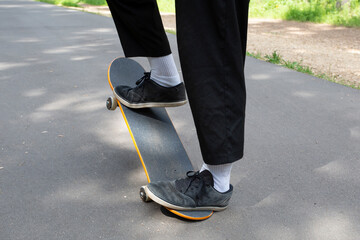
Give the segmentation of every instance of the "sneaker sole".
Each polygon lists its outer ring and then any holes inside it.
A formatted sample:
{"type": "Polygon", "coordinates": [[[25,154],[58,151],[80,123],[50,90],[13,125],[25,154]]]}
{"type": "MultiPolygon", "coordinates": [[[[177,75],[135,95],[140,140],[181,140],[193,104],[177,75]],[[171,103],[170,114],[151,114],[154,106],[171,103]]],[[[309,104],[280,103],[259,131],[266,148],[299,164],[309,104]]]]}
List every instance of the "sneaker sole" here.
{"type": "Polygon", "coordinates": [[[147,196],[152,200],[160,205],[161,205],[168,208],[176,210],[193,211],[211,210],[212,211],[222,211],[226,209],[227,207],[228,206],[222,207],[209,206],[203,207],[198,207],[194,208],[190,207],[183,207],[171,204],[159,198],[150,191],[147,187],[148,186],[143,186],[144,189],[147,196]]]}
{"type": "Polygon", "coordinates": [[[138,103],[130,103],[127,101],[123,99],[118,95],[117,95],[115,91],[113,91],[114,95],[116,98],[116,99],[120,101],[120,103],[130,108],[136,108],[134,109],[142,108],[161,107],[176,107],[181,106],[187,103],[187,100],[180,101],[176,102],[156,102],[138,103]]]}

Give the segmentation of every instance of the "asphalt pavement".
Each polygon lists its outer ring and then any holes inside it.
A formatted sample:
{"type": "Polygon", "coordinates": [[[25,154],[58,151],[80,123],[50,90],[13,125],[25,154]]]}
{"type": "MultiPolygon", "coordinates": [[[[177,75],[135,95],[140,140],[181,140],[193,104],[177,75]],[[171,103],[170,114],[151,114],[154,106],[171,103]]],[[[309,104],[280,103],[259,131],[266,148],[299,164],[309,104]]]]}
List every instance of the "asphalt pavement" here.
{"type": "MultiPolygon", "coordinates": [[[[112,59],[123,54],[112,19],[106,17],[28,0],[0,0],[0,240],[105,239],[190,239],[301,240],[305,239],[324,240],[343,240],[358,239],[360,232],[360,91],[247,57],[246,70],[248,96],[246,130],[245,157],[234,165],[232,177],[234,192],[229,208],[202,222],[183,221],[162,211],[156,203],[143,203],[138,196],[139,187],[146,183],[146,178],[120,111],[110,112],[105,107],[105,100],[111,92],[107,82],[107,68],[112,59]]],[[[194,166],[201,167],[201,157],[189,105],[168,110],[194,166]]],[[[176,36],[168,34],[178,64],[176,36]]],[[[146,60],[139,57],[140,62],[148,69],[146,60]]]]}

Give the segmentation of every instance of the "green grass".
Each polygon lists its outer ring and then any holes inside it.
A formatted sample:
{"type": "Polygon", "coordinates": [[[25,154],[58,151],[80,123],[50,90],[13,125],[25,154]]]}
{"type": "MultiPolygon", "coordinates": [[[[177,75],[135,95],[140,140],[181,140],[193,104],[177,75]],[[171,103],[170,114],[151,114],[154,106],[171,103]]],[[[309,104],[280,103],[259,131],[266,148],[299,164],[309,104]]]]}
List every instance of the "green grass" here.
{"type": "Polygon", "coordinates": [[[175,0],[157,0],[158,5],[160,12],[171,13],[175,13],[175,0]]]}
{"type": "Polygon", "coordinates": [[[247,55],[254,58],[258,59],[262,59],[261,53],[253,53],[247,52],[247,55]]]}
{"type": "Polygon", "coordinates": [[[341,79],[339,79],[335,76],[331,76],[327,74],[323,73],[314,73],[313,69],[311,67],[303,65],[301,61],[300,62],[292,61],[287,61],[282,58],[277,52],[278,51],[274,51],[272,54],[263,56],[262,57],[261,53],[253,53],[247,52],[247,56],[253,57],[257,59],[264,60],[268,62],[286,67],[293,70],[307,74],[320,78],[333,82],[347,86],[357,89],[360,89],[360,86],[355,86],[355,84],[349,83],[341,79]]]}
{"type": "Polygon", "coordinates": [[[283,61],[282,60],[280,56],[277,52],[278,51],[274,51],[271,55],[265,55],[265,60],[268,62],[275,64],[279,64],[283,61]]]}
{"type": "MultiPolygon", "coordinates": [[[[106,0],[36,0],[39,1],[54,4],[64,6],[78,7],[80,3],[81,4],[98,5],[98,6],[107,5],[107,4],[106,0]]],[[[165,12],[174,13],[175,11],[175,5],[174,0],[157,0],[159,8],[161,12],[165,12]]]]}
{"type": "MultiPolygon", "coordinates": [[[[294,61],[294,62],[282,60],[281,65],[282,65],[290,69],[293,69],[299,72],[306,73],[310,75],[315,75],[312,70],[309,66],[305,66],[300,62],[298,62],[294,61]]],[[[325,74],[321,74],[321,76],[325,76],[325,74]]]]}
{"type": "Polygon", "coordinates": [[[356,27],[360,27],[360,0],[350,0],[346,1],[340,0],[250,0],[250,17],[265,18],[273,18],[300,21],[308,21],[318,23],[324,23],[356,27]]]}
{"type": "Polygon", "coordinates": [[[82,3],[93,5],[99,5],[97,6],[107,5],[106,0],[36,0],[39,1],[44,2],[57,5],[73,7],[79,7],[79,4],[84,4],[82,3]]]}
{"type": "MultiPolygon", "coordinates": [[[[263,58],[260,53],[251,53],[247,52],[247,55],[253,57],[258,58],[256,59],[264,60],[268,62],[286,67],[290,69],[296,70],[296,71],[312,75],[316,76],[315,75],[312,70],[309,66],[305,66],[300,62],[293,61],[288,61],[284,60],[280,54],[275,50],[271,55],[266,54],[263,58]]],[[[324,74],[320,75],[323,76],[327,76],[324,74]]]]}
{"type": "Polygon", "coordinates": [[[168,29],[165,30],[165,31],[171,34],[177,35],[176,34],[176,30],[168,29]]]}
{"type": "Polygon", "coordinates": [[[85,0],[82,2],[92,5],[107,5],[107,4],[106,0],[85,0]]]}

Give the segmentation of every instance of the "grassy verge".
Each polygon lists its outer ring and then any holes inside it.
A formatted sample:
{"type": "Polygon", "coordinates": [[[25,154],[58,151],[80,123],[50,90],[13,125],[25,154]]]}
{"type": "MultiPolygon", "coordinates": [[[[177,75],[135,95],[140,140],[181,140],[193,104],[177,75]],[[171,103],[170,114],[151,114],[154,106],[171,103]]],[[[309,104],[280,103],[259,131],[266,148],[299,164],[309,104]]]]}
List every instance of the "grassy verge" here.
{"type": "MultiPolygon", "coordinates": [[[[80,7],[80,4],[87,4],[91,5],[102,6],[107,5],[107,4],[106,0],[35,0],[37,1],[44,2],[48,3],[62,6],[75,7],[80,7]]],[[[175,13],[175,5],[174,0],[157,0],[159,9],[162,12],[175,13]]]]}
{"type": "Polygon", "coordinates": [[[337,25],[352,26],[360,26],[360,0],[250,0],[250,17],[265,18],[275,18],[289,20],[304,21],[302,22],[308,21],[318,23],[325,23],[337,25]]]}
{"type": "Polygon", "coordinates": [[[79,7],[79,4],[85,4],[101,6],[103,5],[107,5],[106,0],[38,0],[36,1],[44,2],[57,5],[73,7],[79,7]]]}
{"type": "Polygon", "coordinates": [[[176,30],[168,29],[165,30],[165,31],[172,34],[176,35],[176,30]]]}
{"type": "Polygon", "coordinates": [[[356,86],[355,84],[347,82],[334,76],[331,76],[327,74],[323,73],[314,73],[313,69],[311,67],[303,65],[301,61],[300,62],[292,61],[287,61],[282,58],[277,52],[278,51],[274,51],[272,54],[262,56],[261,53],[253,53],[247,52],[247,55],[253,57],[257,59],[263,60],[271,63],[279,65],[307,74],[320,78],[333,82],[357,89],[360,89],[360,86],[356,86]]]}

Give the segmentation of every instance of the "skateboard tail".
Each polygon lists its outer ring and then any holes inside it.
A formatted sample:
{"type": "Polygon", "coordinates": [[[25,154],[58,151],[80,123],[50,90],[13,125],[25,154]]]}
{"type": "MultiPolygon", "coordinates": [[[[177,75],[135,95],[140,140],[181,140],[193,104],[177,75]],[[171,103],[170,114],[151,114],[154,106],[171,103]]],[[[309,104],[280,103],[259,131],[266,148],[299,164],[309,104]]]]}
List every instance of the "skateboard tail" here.
{"type": "Polygon", "coordinates": [[[210,211],[211,213],[207,215],[199,217],[200,216],[194,217],[187,215],[183,214],[182,212],[189,214],[190,211],[179,211],[168,208],[166,208],[167,210],[176,215],[189,220],[198,221],[205,220],[209,218],[213,215],[213,211],[210,211]]]}

